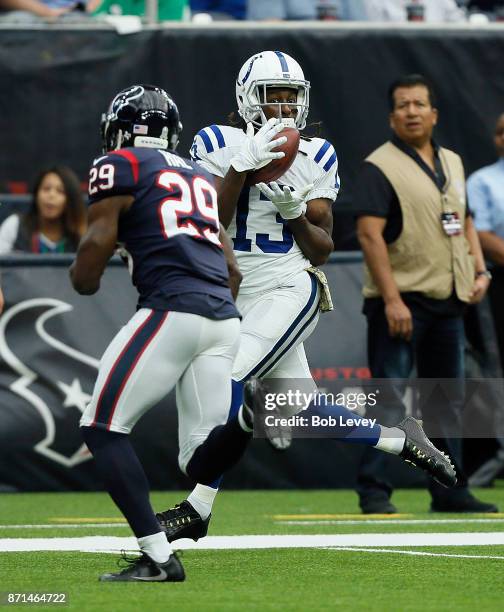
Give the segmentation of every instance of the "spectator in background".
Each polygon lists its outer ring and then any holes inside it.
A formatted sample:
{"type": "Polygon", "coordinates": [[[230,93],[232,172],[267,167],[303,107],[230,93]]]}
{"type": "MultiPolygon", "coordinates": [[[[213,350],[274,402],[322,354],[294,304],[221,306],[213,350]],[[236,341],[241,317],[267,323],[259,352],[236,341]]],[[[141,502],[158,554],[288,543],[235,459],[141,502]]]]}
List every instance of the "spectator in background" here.
{"type": "MultiPolygon", "coordinates": [[[[364,8],[367,15],[367,20],[378,22],[404,22],[408,20],[407,13],[407,6],[414,4],[411,0],[363,0],[364,4],[364,8]]],[[[464,10],[457,5],[456,0],[419,0],[415,3],[424,7],[424,12],[423,21],[428,22],[458,22],[466,20],[466,14],[464,10]]]]}
{"type": "Polygon", "coordinates": [[[90,13],[94,11],[101,4],[102,0],[0,0],[0,23],[10,23],[14,22],[31,23],[43,21],[50,21],[61,19],[68,21],[74,20],[79,21],[85,18],[90,17],[90,13]]]}
{"type": "Polygon", "coordinates": [[[368,20],[368,16],[366,8],[366,0],[337,0],[336,5],[337,14],[339,20],[366,21],[368,20]]]}
{"type": "Polygon", "coordinates": [[[467,9],[472,13],[482,13],[487,16],[490,20],[503,19],[504,17],[504,0],[470,0],[467,3],[467,9]]]}
{"type": "Polygon", "coordinates": [[[495,127],[494,142],[499,159],[493,164],[482,168],[469,177],[467,183],[467,190],[470,206],[475,218],[474,222],[485,256],[492,264],[493,280],[489,290],[489,298],[494,319],[501,362],[504,366],[504,112],[498,119],[495,127]]]}
{"type": "Polygon", "coordinates": [[[248,0],[247,20],[313,20],[317,19],[317,0],[248,0]]]}
{"type": "MultiPolygon", "coordinates": [[[[456,487],[448,490],[431,480],[428,486],[432,497],[431,510],[439,512],[497,512],[496,506],[478,501],[469,491],[463,469],[461,412],[464,396],[464,331],[463,314],[466,304],[481,301],[488,287],[489,280],[477,234],[466,208],[463,164],[458,155],[437,145],[431,138],[437,117],[431,84],[421,75],[408,75],[392,84],[389,90],[391,140],[370,154],[363,165],[355,196],[358,237],[365,256],[364,309],[368,325],[368,360],[373,379],[396,379],[387,390],[390,400],[367,410],[368,416],[386,424],[398,422],[404,415],[401,380],[409,378],[415,362],[419,379],[453,379],[449,397],[432,392],[422,409],[425,429],[434,444],[451,457],[456,469],[458,481],[456,487]]],[[[386,480],[385,463],[375,449],[367,448],[363,455],[358,476],[358,492],[363,513],[396,513],[396,508],[390,501],[392,487],[386,480]]]]}
{"type": "Polygon", "coordinates": [[[241,20],[245,19],[247,0],[190,0],[190,8],[193,14],[204,13],[211,15],[213,19],[232,19],[241,20]]]}
{"type": "Polygon", "coordinates": [[[63,166],[56,166],[41,172],[36,179],[32,191],[32,203],[30,209],[25,215],[15,214],[9,216],[0,227],[0,255],[16,251],[35,253],[54,253],[75,252],[85,229],[86,212],[83,197],[78,179],[72,170],[63,166]]]}

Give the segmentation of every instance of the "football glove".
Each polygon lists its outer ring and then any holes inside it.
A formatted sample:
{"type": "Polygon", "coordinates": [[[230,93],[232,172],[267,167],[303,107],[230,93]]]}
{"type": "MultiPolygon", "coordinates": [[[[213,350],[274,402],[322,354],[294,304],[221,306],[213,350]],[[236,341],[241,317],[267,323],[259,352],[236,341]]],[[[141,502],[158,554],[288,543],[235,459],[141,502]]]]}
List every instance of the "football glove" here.
{"type": "Polygon", "coordinates": [[[286,154],[283,152],[272,152],[272,149],[285,143],[288,139],[284,136],[274,139],[277,134],[286,126],[277,118],[272,118],[254,134],[254,127],[252,123],[247,123],[246,139],[242,147],[234,156],[231,160],[231,164],[237,172],[244,172],[258,169],[263,167],[268,164],[271,160],[283,158],[286,154]]]}
{"type": "Polygon", "coordinates": [[[268,186],[266,183],[259,183],[256,185],[263,195],[271,201],[278,210],[282,218],[286,220],[294,219],[299,217],[306,212],[307,206],[305,199],[307,195],[313,187],[312,183],[297,191],[292,191],[287,185],[282,188],[275,182],[271,182],[268,186]]]}

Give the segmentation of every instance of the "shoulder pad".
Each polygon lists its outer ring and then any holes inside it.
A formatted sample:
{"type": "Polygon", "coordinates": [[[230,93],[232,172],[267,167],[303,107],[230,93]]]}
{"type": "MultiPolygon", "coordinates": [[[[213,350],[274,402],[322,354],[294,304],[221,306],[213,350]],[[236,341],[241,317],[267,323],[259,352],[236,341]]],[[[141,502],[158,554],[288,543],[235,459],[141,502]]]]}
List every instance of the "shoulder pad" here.
{"type": "Polygon", "coordinates": [[[333,146],[329,141],[319,138],[313,138],[309,140],[301,140],[300,143],[299,149],[309,157],[325,171],[328,172],[337,160],[337,155],[333,146]]]}
{"type": "Polygon", "coordinates": [[[119,149],[109,152],[108,161],[116,163],[118,159],[125,159],[131,168],[133,178],[135,183],[138,182],[139,174],[139,166],[143,156],[145,158],[144,152],[147,151],[147,155],[151,155],[155,151],[154,149],[132,148],[122,148],[124,149],[119,149]]]}
{"type": "Polygon", "coordinates": [[[228,145],[229,138],[225,138],[228,136],[227,127],[213,124],[200,130],[196,135],[200,137],[203,143],[206,153],[211,153],[228,145]]]}
{"type": "Polygon", "coordinates": [[[219,149],[241,142],[245,135],[241,129],[229,126],[215,125],[215,124],[202,129],[196,134],[195,138],[199,136],[203,143],[206,153],[211,153],[219,149]]]}

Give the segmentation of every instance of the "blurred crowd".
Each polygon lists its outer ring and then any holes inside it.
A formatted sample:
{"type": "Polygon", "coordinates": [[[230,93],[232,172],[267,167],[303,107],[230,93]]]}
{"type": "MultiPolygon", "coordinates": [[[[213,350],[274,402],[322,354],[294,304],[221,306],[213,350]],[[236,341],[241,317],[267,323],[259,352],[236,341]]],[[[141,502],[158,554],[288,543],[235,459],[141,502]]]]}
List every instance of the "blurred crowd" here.
{"type": "MultiPolygon", "coordinates": [[[[199,24],[225,20],[280,21],[288,20],[359,21],[399,23],[405,21],[438,23],[451,22],[469,22],[478,24],[504,20],[504,0],[158,0],[158,13],[160,21],[169,20],[192,20],[199,24]]],[[[143,16],[146,11],[146,0],[0,0],[0,23],[54,21],[87,21],[106,14],[143,16]]]]}
{"type": "Polygon", "coordinates": [[[78,178],[72,170],[66,166],[56,165],[40,170],[32,185],[29,207],[26,211],[10,213],[0,226],[0,255],[16,252],[38,253],[42,254],[75,252],[80,239],[85,231],[86,221],[86,210],[85,201],[78,178]]]}

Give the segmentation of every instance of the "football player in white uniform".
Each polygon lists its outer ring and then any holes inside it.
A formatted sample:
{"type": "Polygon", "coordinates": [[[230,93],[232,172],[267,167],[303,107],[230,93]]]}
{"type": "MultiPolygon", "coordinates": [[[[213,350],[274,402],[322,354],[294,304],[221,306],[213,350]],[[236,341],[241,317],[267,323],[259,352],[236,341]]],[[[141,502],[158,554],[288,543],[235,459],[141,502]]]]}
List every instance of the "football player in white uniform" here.
{"type": "MultiPolygon", "coordinates": [[[[321,310],[330,310],[332,306],[325,278],[315,267],[326,262],[333,249],[332,234],[332,206],[339,189],[337,154],[331,143],[321,138],[301,138],[297,155],[290,167],[277,182],[247,186],[248,173],[285,154],[272,150],[286,140],[277,134],[285,127],[305,128],[309,109],[309,85],[298,62],[281,51],[264,51],[249,58],[241,68],[236,84],[236,95],[241,126],[212,125],[197,132],[191,150],[191,158],[214,176],[219,196],[219,215],[233,242],[235,254],[243,277],[237,301],[242,317],[239,351],[233,366],[233,393],[230,415],[236,414],[242,403],[244,383],[250,378],[303,379],[308,385],[308,391],[317,391],[306,358],[303,342],[314,330],[321,310]]],[[[450,484],[456,478],[450,462],[430,444],[416,421],[407,419],[396,428],[360,426],[349,432],[335,432],[334,437],[366,443],[421,464],[421,457],[411,455],[411,447],[419,446],[450,484]]],[[[184,537],[199,538],[206,534],[212,506],[219,484],[217,480],[213,486],[197,485],[186,501],[157,516],[170,541],[184,537]]],[[[342,406],[326,406],[327,413],[345,418],[353,414],[342,406]]],[[[425,459],[420,467],[436,471],[425,459]]]]}
{"type": "MultiPolygon", "coordinates": [[[[320,291],[318,280],[306,270],[324,263],[333,250],[331,206],[337,195],[339,186],[337,155],[333,146],[321,138],[302,138],[294,162],[277,183],[246,186],[247,173],[269,162],[269,157],[284,155],[269,152],[284,140],[276,135],[285,127],[294,127],[301,131],[305,128],[309,107],[309,85],[298,62],[282,52],[267,51],[253,56],[242,66],[235,89],[242,127],[212,125],[199,131],[191,148],[191,158],[214,175],[219,193],[219,216],[233,242],[235,254],[243,277],[238,300],[238,307],[243,317],[240,350],[233,367],[233,381],[242,383],[253,375],[257,377],[311,379],[302,341],[315,329],[319,314],[320,291]]],[[[237,401],[241,401],[241,389],[236,392],[237,401]]]]}

